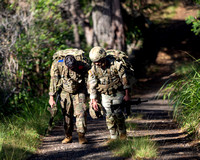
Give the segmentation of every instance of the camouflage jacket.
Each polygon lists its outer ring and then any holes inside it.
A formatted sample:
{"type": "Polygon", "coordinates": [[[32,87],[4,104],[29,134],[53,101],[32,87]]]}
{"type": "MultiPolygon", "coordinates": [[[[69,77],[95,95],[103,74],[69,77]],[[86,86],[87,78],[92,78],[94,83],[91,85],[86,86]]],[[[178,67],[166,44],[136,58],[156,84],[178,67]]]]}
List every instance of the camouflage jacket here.
{"type": "Polygon", "coordinates": [[[76,68],[72,70],[67,67],[64,62],[64,60],[57,60],[59,61],[55,61],[52,63],[50,75],[51,75],[49,90],[49,95],[55,95],[56,92],[60,89],[63,91],[70,93],[75,93],[79,91],[81,87],[82,91],[83,89],[86,85],[86,84],[88,69],[89,68],[87,64],[83,63],[80,61],[78,61],[78,64],[76,68]]]}
{"type": "Polygon", "coordinates": [[[90,95],[90,99],[98,98],[97,97],[97,93],[99,92],[102,94],[112,95],[114,93],[119,90],[127,89],[130,88],[127,78],[127,76],[125,72],[125,68],[123,67],[122,63],[112,59],[107,58],[106,68],[104,70],[101,68],[94,65],[92,67],[89,71],[88,78],[88,91],[90,95]]]}

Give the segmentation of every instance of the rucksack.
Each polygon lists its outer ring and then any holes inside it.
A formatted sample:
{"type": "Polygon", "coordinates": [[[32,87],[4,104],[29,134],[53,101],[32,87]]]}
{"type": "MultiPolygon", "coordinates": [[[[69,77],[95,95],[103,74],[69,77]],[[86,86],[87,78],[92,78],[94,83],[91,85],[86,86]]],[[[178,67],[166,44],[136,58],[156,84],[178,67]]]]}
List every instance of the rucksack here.
{"type": "Polygon", "coordinates": [[[85,63],[88,63],[86,57],[84,55],[84,51],[80,49],[66,49],[64,50],[60,50],[55,53],[54,53],[53,57],[53,61],[63,60],[67,55],[73,55],[77,61],[81,61],[85,63]]]}
{"type": "Polygon", "coordinates": [[[75,59],[79,62],[78,68],[81,72],[82,74],[87,73],[87,70],[85,70],[87,68],[89,67],[89,64],[86,57],[84,55],[84,51],[79,49],[67,49],[63,50],[60,50],[55,53],[54,53],[53,57],[53,61],[52,66],[57,66],[59,73],[61,77],[57,83],[56,85],[58,89],[59,88],[62,86],[70,93],[75,92],[77,88],[77,84],[76,86],[75,81],[70,81],[67,83],[63,83],[63,78],[66,74],[67,76],[69,72],[70,71],[65,69],[65,57],[68,55],[73,55],[75,59]],[[85,69],[83,70],[84,67],[85,69]],[[65,85],[66,84],[68,85],[65,85]]]}
{"type": "Polygon", "coordinates": [[[124,67],[126,71],[126,72],[130,85],[133,85],[134,82],[135,84],[134,71],[132,64],[130,63],[128,55],[124,52],[119,50],[111,49],[110,50],[106,50],[107,56],[107,57],[112,58],[113,58],[118,61],[122,62],[122,64],[124,67]]]}

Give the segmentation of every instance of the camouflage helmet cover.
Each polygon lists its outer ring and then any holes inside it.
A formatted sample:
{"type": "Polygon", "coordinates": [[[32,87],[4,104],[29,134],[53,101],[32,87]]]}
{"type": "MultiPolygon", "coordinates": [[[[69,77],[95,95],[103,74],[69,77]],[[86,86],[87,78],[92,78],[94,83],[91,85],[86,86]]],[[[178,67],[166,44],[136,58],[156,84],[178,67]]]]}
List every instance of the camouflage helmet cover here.
{"type": "Polygon", "coordinates": [[[92,62],[96,62],[100,60],[101,59],[106,57],[106,52],[102,47],[96,46],[97,47],[93,47],[89,53],[89,57],[92,62]]]}
{"type": "Polygon", "coordinates": [[[89,107],[89,113],[92,118],[92,119],[96,119],[101,118],[104,114],[101,104],[98,103],[97,106],[98,104],[98,111],[95,111],[91,105],[89,107]]]}

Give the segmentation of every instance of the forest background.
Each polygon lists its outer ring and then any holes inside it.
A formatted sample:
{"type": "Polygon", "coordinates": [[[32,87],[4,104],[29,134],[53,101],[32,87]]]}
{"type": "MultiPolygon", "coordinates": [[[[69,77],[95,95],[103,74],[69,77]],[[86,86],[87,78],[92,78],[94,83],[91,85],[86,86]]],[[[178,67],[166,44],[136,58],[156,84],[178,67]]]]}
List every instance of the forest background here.
{"type": "MultiPolygon", "coordinates": [[[[198,9],[200,1],[184,0],[181,1],[177,0],[139,0],[115,0],[111,1],[107,0],[8,0],[0,0],[0,83],[0,119],[1,123],[0,144],[0,148],[4,150],[2,157],[8,156],[14,149],[13,148],[21,150],[20,146],[25,149],[25,153],[34,151],[38,144],[29,137],[39,139],[40,135],[44,135],[49,115],[46,111],[48,104],[48,90],[50,78],[50,70],[53,54],[59,50],[69,48],[79,48],[84,50],[87,57],[90,50],[93,46],[99,45],[105,48],[112,48],[121,50],[127,52],[134,67],[136,79],[146,77],[149,73],[149,69],[156,61],[159,50],[166,50],[156,38],[155,34],[161,22],[163,26],[159,28],[161,30],[166,27],[167,21],[173,14],[174,8],[181,3],[185,6],[198,9]],[[156,19],[156,15],[163,15],[163,20],[156,19]],[[27,145],[23,142],[19,143],[19,139],[25,139],[27,145]],[[25,138],[27,133],[29,138],[25,138]]],[[[198,38],[200,27],[199,17],[190,17],[186,20],[179,22],[187,24],[198,38]]],[[[198,62],[198,52],[194,51],[191,56],[195,62],[198,62]]],[[[193,106],[198,107],[199,102],[198,98],[193,102],[193,106]]],[[[194,73],[198,73],[197,69],[198,64],[195,63],[194,73]]],[[[185,71],[181,76],[186,75],[191,71],[185,71]]],[[[167,91],[166,96],[178,94],[174,92],[169,95],[167,91]]],[[[184,51],[190,53],[189,49],[184,51]]],[[[181,103],[176,103],[178,107],[181,103]]],[[[197,126],[198,122],[193,126],[197,126]]],[[[162,40],[166,37],[161,37],[162,40]]],[[[185,43],[191,43],[186,41],[185,43]]],[[[26,156],[26,154],[20,156],[26,156]]]]}

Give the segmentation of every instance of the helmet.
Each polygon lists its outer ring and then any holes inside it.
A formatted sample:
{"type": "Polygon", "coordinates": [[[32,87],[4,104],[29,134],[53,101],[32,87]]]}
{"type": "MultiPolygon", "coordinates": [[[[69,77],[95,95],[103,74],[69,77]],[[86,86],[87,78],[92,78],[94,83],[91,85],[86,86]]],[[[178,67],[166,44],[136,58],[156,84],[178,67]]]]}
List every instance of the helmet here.
{"type": "Polygon", "coordinates": [[[102,47],[96,46],[97,47],[93,47],[89,53],[89,57],[92,62],[96,62],[100,60],[101,59],[106,57],[106,52],[102,47]]]}
{"type": "Polygon", "coordinates": [[[70,68],[72,68],[76,66],[76,58],[75,60],[74,56],[70,55],[67,55],[65,58],[65,65],[70,68]]]}
{"type": "Polygon", "coordinates": [[[97,119],[103,117],[104,114],[101,104],[97,103],[98,107],[98,111],[95,111],[91,105],[89,107],[89,113],[92,118],[93,119],[97,119]]]}

